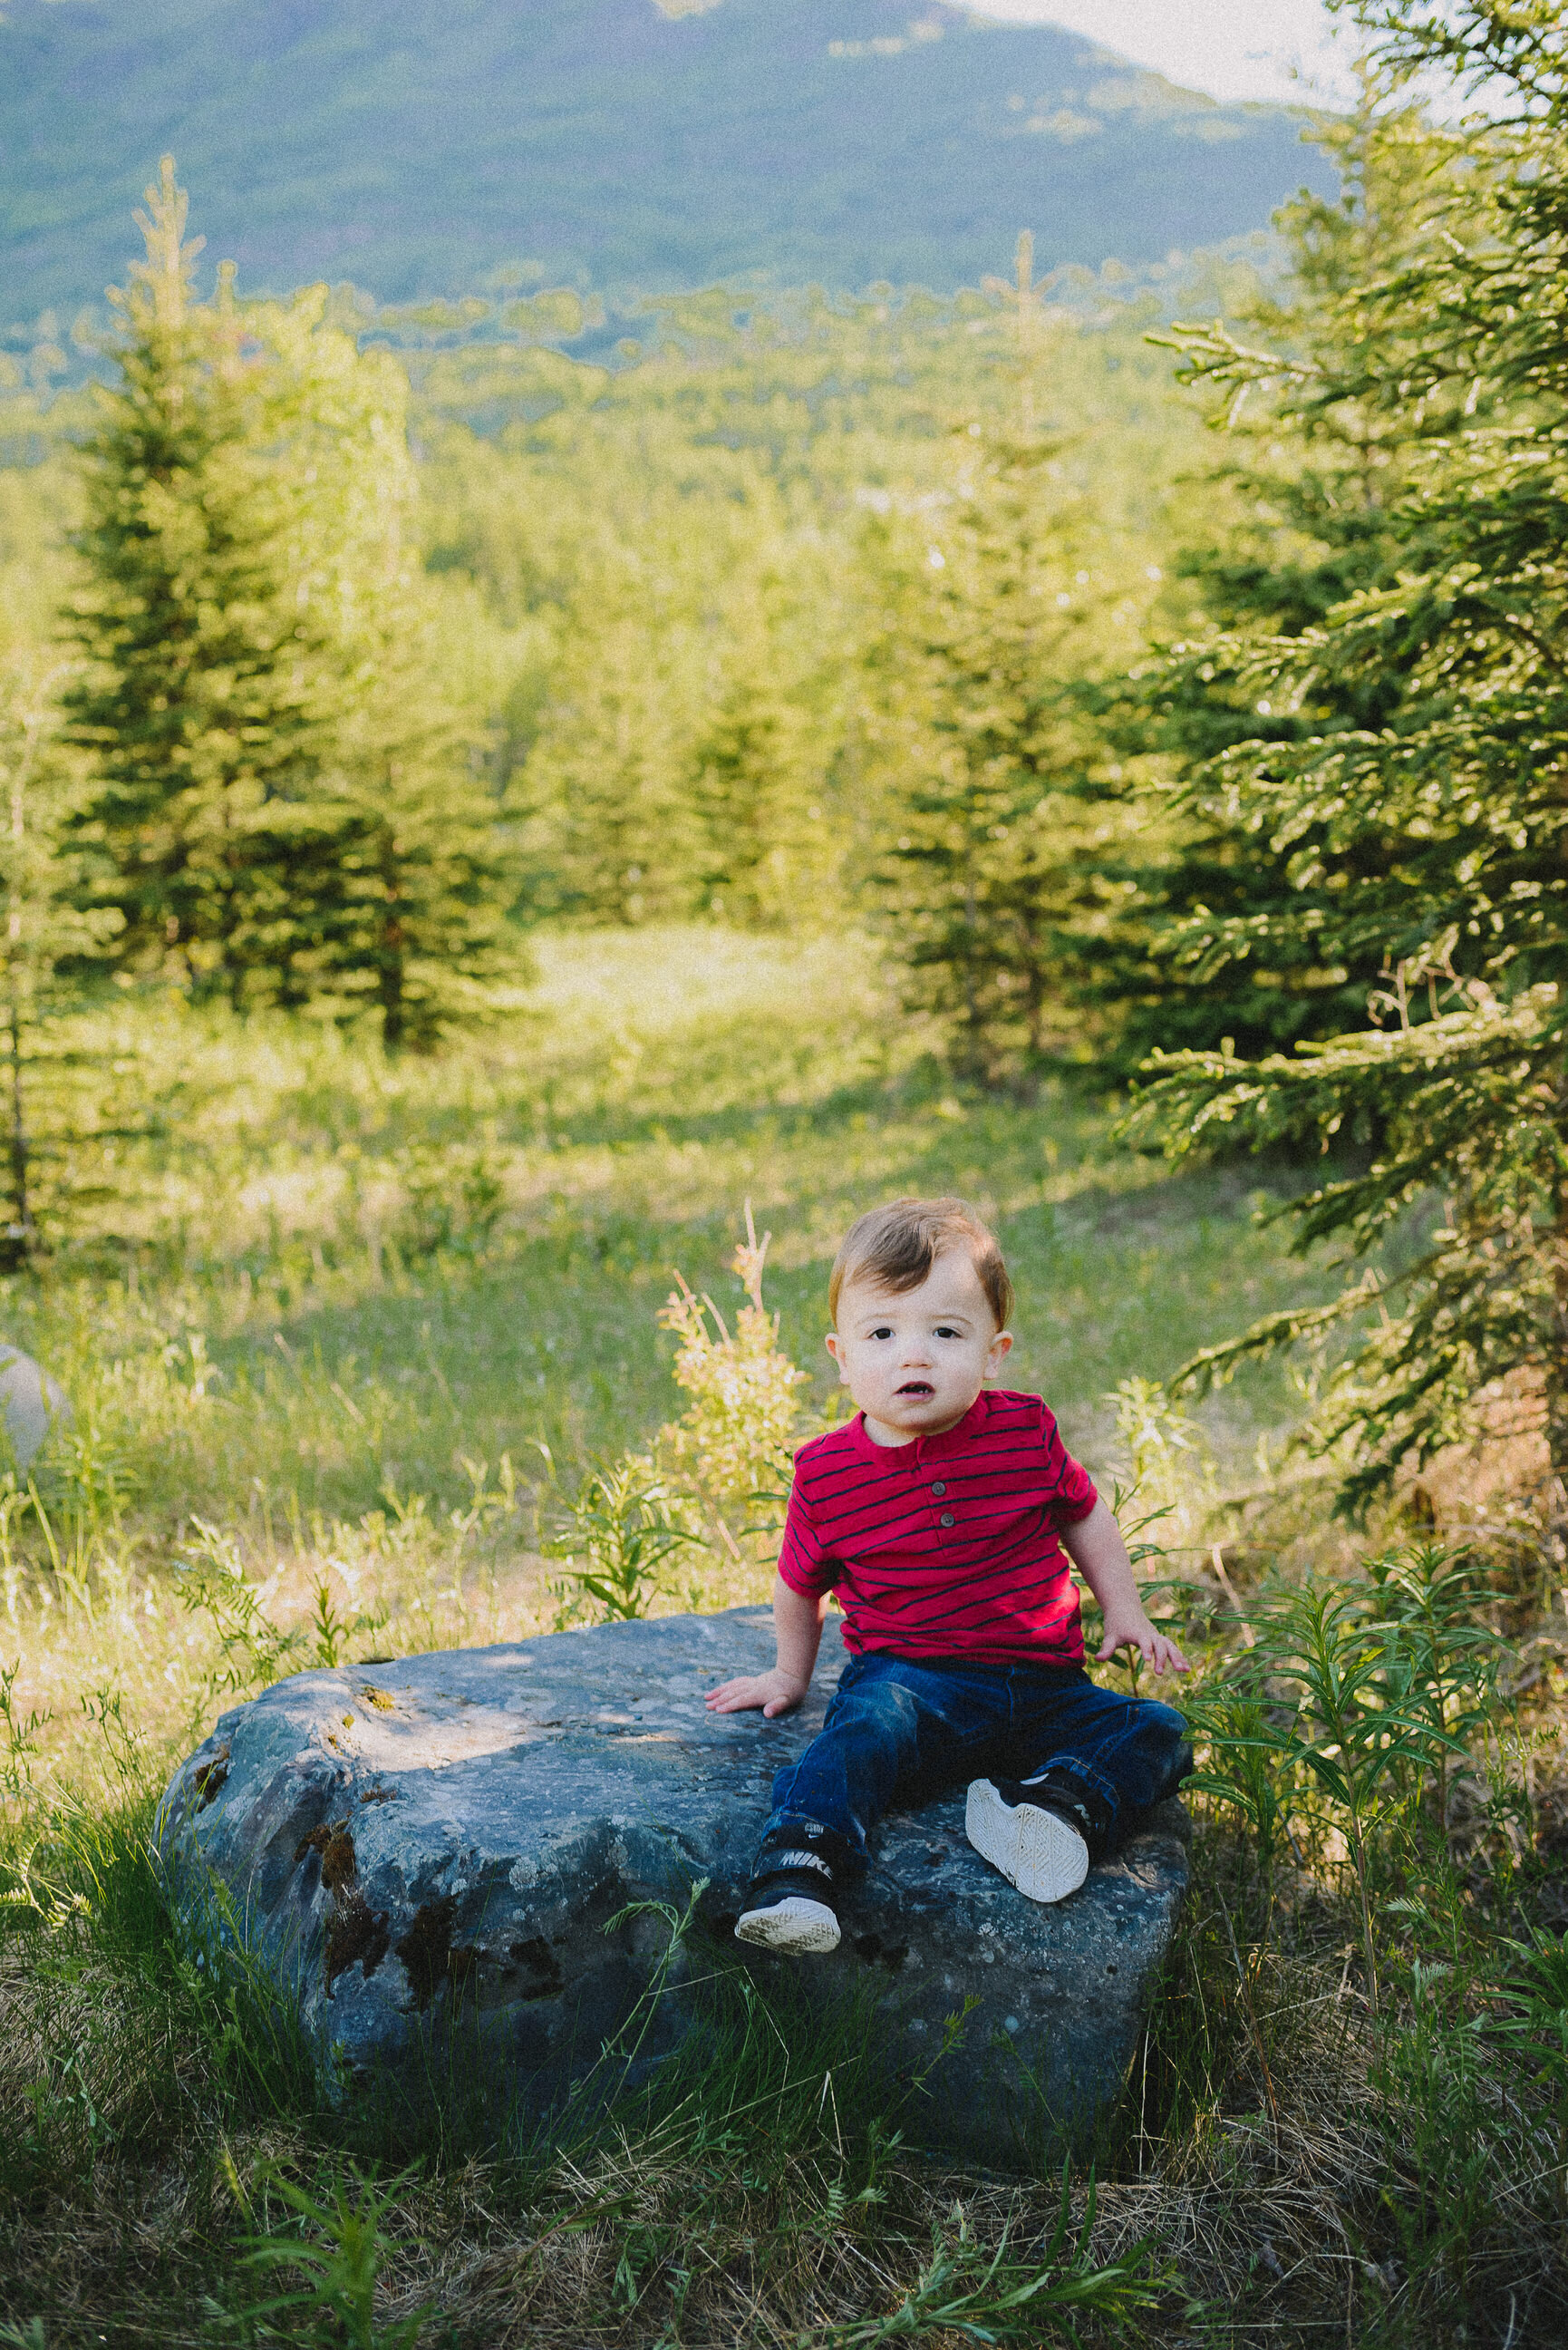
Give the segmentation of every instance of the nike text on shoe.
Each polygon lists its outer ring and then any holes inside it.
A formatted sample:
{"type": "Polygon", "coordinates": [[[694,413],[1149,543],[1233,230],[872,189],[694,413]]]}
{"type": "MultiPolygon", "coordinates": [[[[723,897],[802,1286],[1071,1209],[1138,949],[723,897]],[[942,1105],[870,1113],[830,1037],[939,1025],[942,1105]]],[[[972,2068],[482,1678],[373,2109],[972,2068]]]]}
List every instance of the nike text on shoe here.
{"type": "Polygon", "coordinates": [[[734,1933],[741,1941],[783,1955],[825,1955],[836,1949],[841,1938],[839,1923],[833,1903],[833,1873],[826,1860],[806,1850],[774,1850],[762,1856],[763,1865],[749,1885],[734,1933]]]}
{"type": "Polygon", "coordinates": [[[1083,1835],[1059,1812],[1030,1799],[1030,1790],[1009,1783],[1004,1788],[989,1780],[978,1780],[969,1784],[965,1828],[970,1843],[1027,1898],[1042,1904],[1057,1902],[1078,1889],[1086,1877],[1089,1862],[1088,1846],[1083,1835]]]}

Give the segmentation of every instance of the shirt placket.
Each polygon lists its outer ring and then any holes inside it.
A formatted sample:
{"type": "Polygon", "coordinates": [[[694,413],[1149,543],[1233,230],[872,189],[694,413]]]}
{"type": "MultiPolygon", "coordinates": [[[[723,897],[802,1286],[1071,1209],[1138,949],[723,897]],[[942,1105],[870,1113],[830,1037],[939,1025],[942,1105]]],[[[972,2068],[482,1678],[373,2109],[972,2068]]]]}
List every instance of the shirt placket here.
{"type": "Polygon", "coordinates": [[[926,1439],[920,1439],[917,1440],[914,1474],[926,1489],[932,1505],[940,1534],[946,1534],[957,1527],[957,1515],[950,1500],[950,1479],[942,1473],[946,1464],[940,1452],[936,1451],[931,1458],[926,1457],[926,1439]]]}

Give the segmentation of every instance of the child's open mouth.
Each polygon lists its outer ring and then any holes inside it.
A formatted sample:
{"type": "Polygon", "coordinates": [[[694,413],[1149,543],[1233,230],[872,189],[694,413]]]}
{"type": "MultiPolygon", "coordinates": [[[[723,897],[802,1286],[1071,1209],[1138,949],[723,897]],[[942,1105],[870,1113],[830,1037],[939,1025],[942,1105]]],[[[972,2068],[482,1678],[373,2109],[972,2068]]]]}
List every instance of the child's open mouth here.
{"type": "Polygon", "coordinates": [[[902,1384],[897,1392],[901,1396],[919,1397],[929,1397],[934,1395],[934,1388],[930,1382],[913,1380],[902,1384]]]}

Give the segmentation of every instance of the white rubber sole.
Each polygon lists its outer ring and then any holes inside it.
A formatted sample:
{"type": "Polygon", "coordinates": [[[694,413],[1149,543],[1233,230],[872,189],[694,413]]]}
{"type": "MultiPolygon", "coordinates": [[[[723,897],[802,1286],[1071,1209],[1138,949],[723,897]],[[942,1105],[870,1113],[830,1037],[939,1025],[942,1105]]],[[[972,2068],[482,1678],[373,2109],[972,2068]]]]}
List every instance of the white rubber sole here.
{"type": "Polygon", "coordinates": [[[966,1832],[971,1845],[1027,1898],[1044,1905],[1062,1900],[1078,1889],[1085,1879],[1089,1866],[1087,1845],[1075,1829],[1054,1812],[1025,1803],[1010,1807],[991,1781],[981,1780],[969,1784],[966,1810],[966,1832]]]}
{"type": "Polygon", "coordinates": [[[746,1943],[784,1955],[825,1955],[836,1948],[841,1939],[839,1924],[831,1908],[807,1898],[791,1896],[780,1902],[742,1914],[735,1928],[736,1938],[746,1943]]]}

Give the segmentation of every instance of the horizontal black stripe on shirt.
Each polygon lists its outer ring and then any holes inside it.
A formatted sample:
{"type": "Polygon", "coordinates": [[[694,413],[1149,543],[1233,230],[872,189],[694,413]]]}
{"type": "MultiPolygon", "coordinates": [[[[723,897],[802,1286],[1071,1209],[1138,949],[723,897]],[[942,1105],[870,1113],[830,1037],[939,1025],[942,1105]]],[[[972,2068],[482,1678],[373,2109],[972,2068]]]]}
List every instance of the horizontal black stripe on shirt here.
{"type": "Polygon", "coordinates": [[[1075,1506],[1082,1501],[1081,1492],[1062,1487],[1001,1485],[956,1493],[950,1487],[939,1496],[925,1492],[887,1499],[870,1496],[848,1498],[832,1512],[814,1511],[809,1504],[795,1504],[795,1514],[827,1538],[850,1525],[896,1523],[942,1512],[965,1517],[981,1512],[988,1518],[1053,1509],[1065,1501],[1075,1506]]]}
{"type": "Polygon", "coordinates": [[[881,1589],[898,1594],[937,1588],[957,1592],[998,1588],[1027,1575],[1041,1582],[1057,1583],[1069,1575],[1070,1560],[1061,1549],[1046,1554],[1032,1548],[1012,1551],[1003,1557],[974,1561],[867,1559],[842,1562],[844,1576],[859,1590],[881,1589]]]}
{"type": "Polygon", "coordinates": [[[1005,1444],[993,1442],[981,1450],[911,1467],[886,1470],[857,1456],[830,1464],[798,1464],[794,1473],[804,1488],[830,1493],[846,1482],[863,1485],[872,1482],[888,1490],[922,1484],[932,1480],[1002,1473],[1025,1478],[1064,1474],[1073,1464],[1064,1447],[1043,1448],[1037,1443],[1005,1444]]]}
{"type": "Polygon", "coordinates": [[[1038,1430],[1021,1428],[990,1431],[958,1449],[916,1461],[898,1453],[871,1459],[857,1448],[846,1448],[832,1455],[797,1455],[796,1474],[814,1482],[850,1473],[894,1482],[941,1475],[947,1468],[961,1471],[992,1460],[1013,1459],[1038,1464],[1072,1458],[1057,1435],[1046,1440],[1038,1430]]]}
{"type": "Polygon", "coordinates": [[[959,1596],[949,1593],[905,1594],[892,1601],[850,1588],[843,1593],[846,1608],[868,1607],[917,1626],[942,1617],[959,1623],[996,1612],[1055,1613],[1074,1606],[1074,1586],[1066,1593],[1043,1588],[1037,1584],[1019,1583],[1002,1590],[959,1596]]]}
{"type": "Polygon", "coordinates": [[[924,1541],[905,1543],[895,1548],[857,1548],[845,1544],[820,1554],[857,1575],[911,1577],[923,1581],[937,1574],[956,1580],[1004,1571],[1017,1560],[1027,1558],[1041,1565],[1063,1562],[1066,1548],[1051,1529],[1041,1529],[1005,1542],[962,1540],[955,1534],[930,1534],[924,1541]]]}
{"type": "Polygon", "coordinates": [[[1044,1627],[1056,1626],[1072,1619],[1080,1612],[1071,1599],[1059,1605],[1013,1606],[980,1605],[968,1608],[900,1609],[895,1614],[886,1611],[873,1611],[882,1621],[897,1624],[913,1633],[930,1631],[946,1625],[955,1635],[963,1635],[1003,1620],[1021,1624],[1029,1623],[1044,1627]]]}
{"type": "Polygon", "coordinates": [[[1062,1615],[1075,1607],[1073,1591],[1044,1591],[1035,1584],[1016,1584],[1006,1591],[972,1591],[960,1599],[950,1594],[880,1594],[845,1588],[838,1592],[847,1616],[868,1610],[903,1624],[933,1624],[933,1620],[962,1625],[990,1615],[1062,1615]]]}
{"type": "Polygon", "coordinates": [[[1037,1572],[1064,1570],[1069,1561],[1064,1546],[1057,1541],[1023,1541],[1001,1544],[961,1544],[950,1539],[945,1545],[935,1540],[919,1549],[908,1545],[897,1551],[868,1551],[846,1555],[826,1554],[858,1580],[880,1579],[890,1583],[926,1582],[938,1578],[952,1584],[994,1579],[1027,1564],[1037,1572]]]}
{"type": "Polygon", "coordinates": [[[896,1553],[863,1554],[839,1561],[844,1571],[858,1583],[882,1582],[892,1588],[939,1582],[952,1588],[982,1583],[988,1585],[1023,1571],[1056,1575],[1067,1572],[1071,1560],[1060,1543],[1023,1542],[1002,1546],[961,1546],[896,1553]]]}
{"type": "Polygon", "coordinates": [[[797,1504],[815,1524],[833,1524],[846,1517],[877,1519],[887,1515],[895,1517],[939,1499],[948,1507],[957,1503],[971,1507],[981,1503],[1027,1505],[1048,1504],[1071,1492],[1082,1491],[1065,1478],[1021,1480],[1000,1474],[967,1480],[945,1479],[942,1496],[932,1495],[929,1483],[887,1490],[867,1487],[863,1480],[847,1482],[842,1495],[823,1496],[807,1489],[800,1493],[797,1504]]]}
{"type": "Polygon", "coordinates": [[[808,1503],[796,1511],[826,1538],[849,1525],[902,1523],[940,1508],[955,1514],[983,1512],[988,1517],[1010,1513],[1020,1515],[1053,1506],[1068,1496],[1063,1487],[998,1485],[959,1493],[949,1488],[939,1497],[925,1491],[887,1498],[867,1495],[846,1500],[832,1513],[814,1511],[808,1503]]]}
{"type": "Polygon", "coordinates": [[[907,1528],[897,1543],[868,1537],[859,1542],[847,1538],[822,1547],[822,1555],[834,1557],[846,1565],[871,1565],[884,1560],[896,1566],[901,1562],[919,1562],[924,1570],[956,1571],[973,1568],[990,1561],[1003,1560],[1026,1551],[1040,1555],[1058,1555],[1063,1547],[1058,1530],[1049,1523],[1019,1527],[1014,1520],[999,1528],[907,1528]]]}

